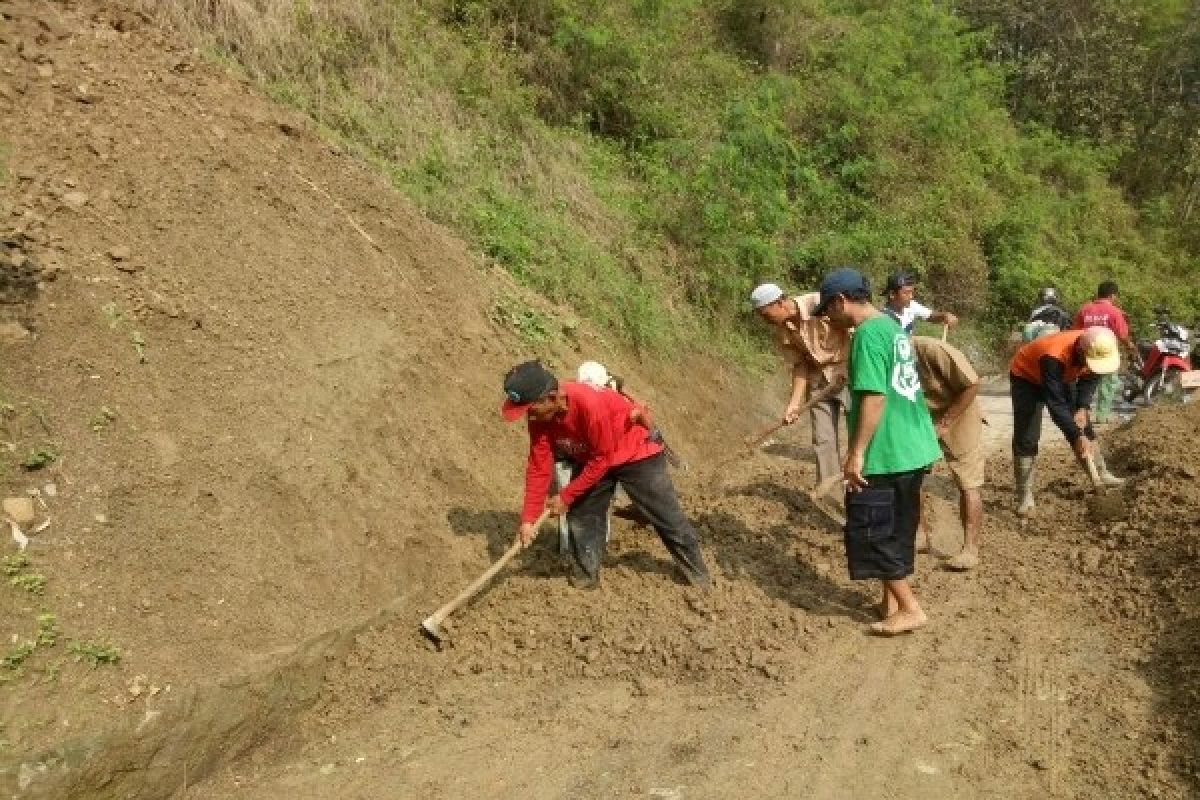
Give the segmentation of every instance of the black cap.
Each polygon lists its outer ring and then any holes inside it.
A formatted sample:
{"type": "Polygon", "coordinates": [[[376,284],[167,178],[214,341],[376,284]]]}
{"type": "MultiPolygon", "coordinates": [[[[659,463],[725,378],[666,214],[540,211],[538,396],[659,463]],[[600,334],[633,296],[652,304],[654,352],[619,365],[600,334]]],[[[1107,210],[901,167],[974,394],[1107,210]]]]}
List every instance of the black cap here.
{"type": "Polygon", "coordinates": [[[830,302],[839,295],[854,292],[870,292],[869,283],[864,275],[856,269],[850,268],[839,268],[825,276],[819,288],[819,302],[813,313],[817,316],[824,315],[830,302]]]}
{"type": "Polygon", "coordinates": [[[911,273],[903,270],[894,273],[888,277],[883,293],[886,295],[905,287],[915,285],[917,282],[916,277],[911,273]]]}
{"type": "Polygon", "coordinates": [[[502,414],[507,421],[514,421],[525,414],[529,405],[558,388],[558,380],[538,360],[531,360],[513,367],[505,377],[503,386],[506,398],[502,408],[502,414]]]}

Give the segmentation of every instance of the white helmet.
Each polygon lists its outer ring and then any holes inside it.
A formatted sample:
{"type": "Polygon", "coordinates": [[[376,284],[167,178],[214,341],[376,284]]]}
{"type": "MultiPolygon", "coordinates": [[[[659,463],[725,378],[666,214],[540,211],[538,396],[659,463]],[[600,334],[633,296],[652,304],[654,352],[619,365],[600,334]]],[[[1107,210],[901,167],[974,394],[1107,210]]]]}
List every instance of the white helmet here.
{"type": "Polygon", "coordinates": [[[587,361],[580,365],[577,371],[577,378],[578,382],[598,388],[604,388],[608,386],[610,378],[608,371],[603,365],[595,361],[587,361]]]}

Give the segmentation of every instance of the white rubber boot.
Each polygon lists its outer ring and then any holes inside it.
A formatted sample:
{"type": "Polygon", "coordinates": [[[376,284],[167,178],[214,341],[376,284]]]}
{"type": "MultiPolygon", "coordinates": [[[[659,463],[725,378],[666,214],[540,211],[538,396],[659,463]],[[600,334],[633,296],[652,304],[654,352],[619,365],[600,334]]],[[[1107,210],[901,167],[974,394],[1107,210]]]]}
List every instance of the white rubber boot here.
{"type": "Polygon", "coordinates": [[[1034,457],[1017,457],[1014,462],[1014,474],[1018,501],[1017,512],[1018,516],[1025,517],[1031,516],[1035,509],[1035,503],[1033,491],[1033,487],[1036,471],[1034,457]]]}
{"type": "Polygon", "coordinates": [[[1098,475],[1103,485],[1111,488],[1120,487],[1125,484],[1125,480],[1114,475],[1108,470],[1103,456],[1098,451],[1093,454],[1093,459],[1096,466],[1098,475]]]}

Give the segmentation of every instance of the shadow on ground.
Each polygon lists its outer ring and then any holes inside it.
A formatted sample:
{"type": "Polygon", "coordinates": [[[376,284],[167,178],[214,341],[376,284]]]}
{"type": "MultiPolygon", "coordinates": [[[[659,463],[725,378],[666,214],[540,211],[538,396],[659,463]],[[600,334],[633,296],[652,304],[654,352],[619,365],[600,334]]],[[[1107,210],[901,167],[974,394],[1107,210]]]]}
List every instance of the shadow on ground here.
{"type": "MultiPolygon", "coordinates": [[[[871,621],[873,617],[865,606],[869,601],[865,593],[839,585],[828,577],[828,573],[843,566],[839,558],[813,563],[796,555],[792,548],[797,539],[796,526],[791,525],[792,515],[753,529],[741,517],[719,511],[702,514],[697,521],[709,531],[708,541],[715,551],[718,565],[728,579],[743,578],[752,581],[770,596],[815,613],[842,616],[859,621],[871,621]]],[[[840,542],[840,534],[824,516],[814,508],[806,492],[765,482],[758,482],[734,490],[735,494],[761,497],[784,503],[796,512],[810,516],[819,530],[827,530],[832,542],[840,542]]]]}

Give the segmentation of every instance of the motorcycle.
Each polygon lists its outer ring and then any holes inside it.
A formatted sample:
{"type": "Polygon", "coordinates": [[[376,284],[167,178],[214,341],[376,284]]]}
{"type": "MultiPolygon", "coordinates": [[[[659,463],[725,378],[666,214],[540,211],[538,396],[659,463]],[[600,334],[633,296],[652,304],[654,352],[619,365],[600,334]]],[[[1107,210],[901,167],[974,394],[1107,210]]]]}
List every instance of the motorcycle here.
{"type": "Polygon", "coordinates": [[[1191,386],[1195,379],[1192,356],[1189,351],[1191,335],[1187,328],[1161,314],[1157,324],[1159,336],[1154,342],[1138,341],[1137,356],[1124,377],[1122,396],[1127,404],[1141,396],[1147,406],[1163,398],[1184,402],[1195,388],[1191,386]]]}

